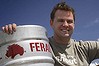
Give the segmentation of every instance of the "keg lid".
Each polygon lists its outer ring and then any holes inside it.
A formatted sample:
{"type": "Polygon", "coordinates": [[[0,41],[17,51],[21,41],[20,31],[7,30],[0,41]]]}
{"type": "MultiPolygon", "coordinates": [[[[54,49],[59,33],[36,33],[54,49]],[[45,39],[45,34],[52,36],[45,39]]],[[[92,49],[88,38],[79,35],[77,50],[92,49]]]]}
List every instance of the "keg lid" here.
{"type": "Polygon", "coordinates": [[[27,39],[28,40],[29,39],[33,39],[46,40],[48,41],[47,35],[47,31],[43,26],[37,25],[19,25],[21,26],[17,26],[16,31],[17,32],[15,32],[11,35],[9,35],[1,31],[0,32],[0,44],[11,41],[15,41],[27,39]]]}

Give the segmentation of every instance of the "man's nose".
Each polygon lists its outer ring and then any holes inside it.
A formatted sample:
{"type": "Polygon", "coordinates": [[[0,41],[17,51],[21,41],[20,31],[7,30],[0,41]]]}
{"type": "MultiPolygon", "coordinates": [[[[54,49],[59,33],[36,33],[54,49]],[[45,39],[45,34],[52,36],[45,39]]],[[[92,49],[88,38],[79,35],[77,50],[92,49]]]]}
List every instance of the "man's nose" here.
{"type": "Polygon", "coordinates": [[[68,26],[68,24],[66,20],[63,24],[63,26],[68,26]]]}

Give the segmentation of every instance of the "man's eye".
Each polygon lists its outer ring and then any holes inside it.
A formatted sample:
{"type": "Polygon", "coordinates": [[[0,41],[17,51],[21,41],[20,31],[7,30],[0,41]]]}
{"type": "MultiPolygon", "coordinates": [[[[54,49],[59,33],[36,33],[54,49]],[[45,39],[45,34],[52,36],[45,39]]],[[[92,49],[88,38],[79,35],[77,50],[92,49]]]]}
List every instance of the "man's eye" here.
{"type": "Polygon", "coordinates": [[[66,20],[60,19],[58,19],[57,22],[64,22],[66,20]]]}
{"type": "Polygon", "coordinates": [[[67,23],[73,23],[73,20],[67,20],[67,23]]]}

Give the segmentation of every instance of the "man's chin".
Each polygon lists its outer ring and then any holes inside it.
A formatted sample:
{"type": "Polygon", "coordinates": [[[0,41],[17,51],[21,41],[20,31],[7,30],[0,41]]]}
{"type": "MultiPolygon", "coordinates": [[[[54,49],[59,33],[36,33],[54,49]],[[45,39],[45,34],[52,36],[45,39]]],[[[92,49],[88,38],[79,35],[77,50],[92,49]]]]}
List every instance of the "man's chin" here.
{"type": "Polygon", "coordinates": [[[71,36],[69,34],[65,34],[61,36],[65,38],[67,38],[71,36]]]}

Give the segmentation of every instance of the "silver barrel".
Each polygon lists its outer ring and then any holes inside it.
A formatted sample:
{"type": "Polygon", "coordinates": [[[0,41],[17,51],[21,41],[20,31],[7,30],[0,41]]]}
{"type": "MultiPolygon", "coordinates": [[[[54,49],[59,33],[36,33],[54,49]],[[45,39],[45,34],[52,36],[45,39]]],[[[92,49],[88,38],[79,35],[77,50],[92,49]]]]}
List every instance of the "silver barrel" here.
{"type": "Polygon", "coordinates": [[[54,61],[52,57],[51,51],[51,47],[50,47],[48,38],[47,37],[47,32],[45,28],[41,26],[37,25],[20,25],[22,26],[17,26],[16,31],[17,32],[15,32],[11,35],[9,35],[1,31],[0,34],[0,66],[54,66],[54,61]]]}

